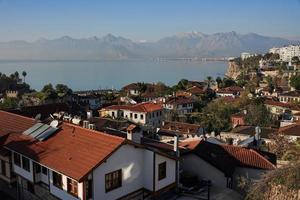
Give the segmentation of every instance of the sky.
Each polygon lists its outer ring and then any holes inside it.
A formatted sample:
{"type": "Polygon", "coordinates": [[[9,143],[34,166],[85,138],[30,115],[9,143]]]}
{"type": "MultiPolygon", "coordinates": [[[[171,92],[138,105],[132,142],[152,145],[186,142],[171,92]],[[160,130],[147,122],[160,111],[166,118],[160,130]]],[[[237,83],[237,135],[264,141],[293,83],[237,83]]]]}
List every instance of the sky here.
{"type": "Polygon", "coordinates": [[[126,37],[136,41],[145,40],[150,41],[154,41],[166,36],[173,35],[177,33],[196,31],[212,34],[210,33],[235,31],[242,34],[249,33],[256,33],[269,36],[292,37],[296,36],[300,38],[300,0],[183,0],[0,0],[0,41],[19,40],[33,41],[42,38],[52,39],[67,35],[76,38],[84,38],[94,36],[103,36],[109,33],[119,36],[126,37]]]}

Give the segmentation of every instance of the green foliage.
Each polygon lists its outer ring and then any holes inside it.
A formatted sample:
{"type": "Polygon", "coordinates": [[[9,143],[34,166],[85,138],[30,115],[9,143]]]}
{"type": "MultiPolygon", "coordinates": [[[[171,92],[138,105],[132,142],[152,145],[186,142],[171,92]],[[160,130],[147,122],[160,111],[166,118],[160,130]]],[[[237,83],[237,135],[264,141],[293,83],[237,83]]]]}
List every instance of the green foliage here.
{"type": "Polygon", "coordinates": [[[8,109],[12,109],[17,108],[18,104],[18,103],[17,99],[9,98],[5,98],[3,103],[0,103],[0,109],[5,109],[3,110],[8,109]]]}
{"type": "Polygon", "coordinates": [[[230,129],[231,128],[231,124],[230,119],[232,114],[238,111],[238,109],[232,105],[228,104],[225,104],[221,99],[208,103],[207,107],[203,108],[202,113],[197,116],[196,119],[206,130],[207,132],[216,131],[214,132],[219,133],[222,131],[226,131],[230,129]]]}
{"type": "Polygon", "coordinates": [[[290,85],[296,89],[296,90],[300,90],[300,75],[293,75],[290,79],[290,85]]]}
{"type": "Polygon", "coordinates": [[[225,77],[224,77],[221,83],[219,83],[219,87],[222,88],[233,86],[237,85],[236,84],[236,83],[233,79],[225,77]]]}
{"type": "Polygon", "coordinates": [[[2,93],[6,91],[7,90],[25,90],[29,91],[30,90],[30,86],[24,83],[23,84],[19,84],[20,78],[19,79],[19,74],[18,72],[14,72],[16,73],[11,74],[8,76],[5,74],[0,73],[0,93],[2,93]]]}
{"type": "Polygon", "coordinates": [[[45,97],[43,98],[48,99],[53,99],[51,100],[56,99],[57,99],[58,96],[57,93],[53,87],[52,84],[48,83],[50,84],[45,85],[41,91],[41,92],[45,94],[45,97]]]}
{"type": "Polygon", "coordinates": [[[66,85],[62,84],[57,84],[55,90],[56,88],[56,93],[57,93],[59,97],[63,97],[63,96],[72,94],[72,90],[66,85]]]}
{"type": "Polygon", "coordinates": [[[272,124],[272,120],[270,112],[268,110],[262,102],[254,102],[247,106],[247,111],[246,121],[249,125],[256,126],[266,127],[271,125],[272,124]]]}

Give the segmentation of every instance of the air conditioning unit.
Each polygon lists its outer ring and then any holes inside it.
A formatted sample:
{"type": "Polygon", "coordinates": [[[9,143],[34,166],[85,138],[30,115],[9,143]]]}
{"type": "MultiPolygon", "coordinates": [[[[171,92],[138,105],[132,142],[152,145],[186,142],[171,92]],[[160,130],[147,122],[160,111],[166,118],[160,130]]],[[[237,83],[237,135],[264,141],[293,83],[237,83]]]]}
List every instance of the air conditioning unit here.
{"type": "Polygon", "coordinates": [[[92,130],[96,130],[96,125],[94,124],[90,124],[89,123],[88,128],[92,130]]]}
{"type": "Polygon", "coordinates": [[[84,128],[88,129],[89,127],[89,121],[85,120],[83,122],[83,128],[84,128]]]}

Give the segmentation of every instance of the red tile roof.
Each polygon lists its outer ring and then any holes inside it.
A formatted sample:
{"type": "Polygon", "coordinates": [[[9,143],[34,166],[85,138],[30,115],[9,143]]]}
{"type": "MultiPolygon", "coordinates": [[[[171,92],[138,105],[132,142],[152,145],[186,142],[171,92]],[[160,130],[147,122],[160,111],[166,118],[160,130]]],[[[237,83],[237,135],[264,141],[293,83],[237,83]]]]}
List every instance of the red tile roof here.
{"type": "Polygon", "coordinates": [[[300,122],[286,126],[282,127],[280,127],[278,132],[280,133],[278,134],[293,136],[299,136],[300,138],[300,122]]]}
{"type": "Polygon", "coordinates": [[[26,130],[34,124],[34,119],[11,113],[3,111],[0,110],[0,136],[3,135],[4,132],[14,132],[21,133],[26,130]]]}
{"type": "Polygon", "coordinates": [[[184,96],[181,96],[177,97],[173,97],[169,99],[164,103],[167,104],[171,104],[175,105],[176,103],[176,105],[181,104],[185,104],[194,103],[194,100],[192,98],[182,97],[184,96]]]}
{"type": "Polygon", "coordinates": [[[113,136],[100,132],[94,131],[77,126],[63,123],[60,130],[48,139],[42,142],[25,135],[10,135],[10,137],[7,141],[5,146],[12,150],[20,153],[52,169],[68,176],[76,180],[80,181],[94,168],[99,165],[104,161],[116,150],[122,145],[125,140],[124,138],[113,136]]]}
{"type": "Polygon", "coordinates": [[[174,131],[182,133],[190,134],[194,134],[198,132],[201,127],[200,125],[187,123],[179,122],[164,122],[164,125],[162,126],[161,127],[162,130],[167,130],[174,131]]]}
{"type": "Polygon", "coordinates": [[[244,89],[238,86],[229,86],[231,87],[222,88],[218,89],[217,92],[218,93],[235,93],[242,92],[244,89]]]}
{"type": "Polygon", "coordinates": [[[33,119],[25,117],[11,113],[3,111],[0,110],[0,154],[4,155],[5,154],[7,153],[7,150],[3,148],[3,146],[5,143],[10,134],[14,133],[15,134],[20,134],[29,128],[35,123],[33,119]]]}
{"type": "Polygon", "coordinates": [[[205,89],[195,86],[192,87],[187,89],[186,91],[196,95],[203,94],[207,91],[203,90],[205,89]]]}
{"type": "Polygon", "coordinates": [[[142,103],[134,105],[113,105],[105,108],[103,109],[114,110],[129,110],[135,112],[143,112],[147,113],[148,112],[152,112],[162,110],[162,106],[163,105],[154,103],[146,102],[147,103],[142,103]]]}
{"type": "Polygon", "coordinates": [[[198,156],[211,164],[220,170],[224,172],[226,176],[231,176],[234,171],[235,167],[246,167],[253,168],[270,170],[271,169],[275,169],[275,166],[268,160],[254,150],[232,145],[220,145],[207,142],[202,140],[194,150],[193,152],[198,156]]]}
{"type": "Polygon", "coordinates": [[[267,99],[268,100],[265,100],[264,104],[274,106],[286,108],[288,108],[292,110],[299,110],[299,107],[297,105],[290,103],[285,103],[277,101],[275,101],[267,99]]]}

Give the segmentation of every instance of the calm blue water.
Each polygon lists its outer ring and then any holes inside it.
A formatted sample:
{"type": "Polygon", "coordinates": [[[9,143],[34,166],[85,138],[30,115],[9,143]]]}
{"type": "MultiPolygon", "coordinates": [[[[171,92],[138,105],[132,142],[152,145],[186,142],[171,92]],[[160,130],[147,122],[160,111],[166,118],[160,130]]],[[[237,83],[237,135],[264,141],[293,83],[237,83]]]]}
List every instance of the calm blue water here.
{"type": "Polygon", "coordinates": [[[54,61],[0,61],[0,72],[8,74],[17,71],[21,74],[24,70],[27,72],[26,81],[34,89],[40,90],[45,84],[50,83],[54,84],[61,83],[66,84],[74,90],[99,89],[115,88],[119,89],[126,84],[139,81],[146,82],[156,82],[161,81],[169,85],[175,85],[180,79],[185,78],[191,80],[203,80],[208,76],[216,77],[219,76],[223,76],[227,68],[227,62],[192,62],[170,61],[166,62],[144,61],[54,61]]]}

